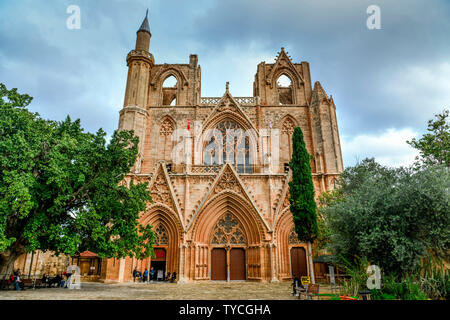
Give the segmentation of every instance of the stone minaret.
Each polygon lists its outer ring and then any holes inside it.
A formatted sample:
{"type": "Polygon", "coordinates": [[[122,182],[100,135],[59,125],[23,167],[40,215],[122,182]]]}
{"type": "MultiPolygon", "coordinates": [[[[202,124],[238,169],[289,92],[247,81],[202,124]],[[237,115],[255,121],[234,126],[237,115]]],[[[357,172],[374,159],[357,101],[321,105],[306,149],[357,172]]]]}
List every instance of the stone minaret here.
{"type": "Polygon", "coordinates": [[[148,9],[147,14],[138,31],[137,30],[136,47],[127,56],[128,75],[123,109],[120,111],[119,126],[119,130],[134,130],[135,135],[139,137],[139,151],[137,160],[132,172],[136,173],[140,173],[145,142],[145,137],[146,125],[148,114],[146,109],[147,103],[150,70],[154,65],[154,59],[152,55],[149,51],[151,34],[148,21],[148,9]]]}

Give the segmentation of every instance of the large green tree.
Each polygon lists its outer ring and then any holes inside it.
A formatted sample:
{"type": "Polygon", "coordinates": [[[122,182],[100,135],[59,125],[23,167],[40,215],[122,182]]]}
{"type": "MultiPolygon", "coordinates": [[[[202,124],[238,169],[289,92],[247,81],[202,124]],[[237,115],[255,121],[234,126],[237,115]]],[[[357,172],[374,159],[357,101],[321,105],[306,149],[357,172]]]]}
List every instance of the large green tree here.
{"type": "Polygon", "coordinates": [[[310,156],[307,151],[304,140],[303,134],[301,128],[295,127],[292,140],[293,146],[292,158],[289,164],[292,171],[292,179],[289,183],[290,200],[290,210],[293,216],[296,232],[300,241],[308,243],[308,257],[312,284],[315,283],[312,255],[311,244],[317,237],[318,233],[317,216],[316,212],[317,208],[314,196],[314,188],[311,171],[310,162],[310,156]]]}
{"type": "Polygon", "coordinates": [[[406,142],[420,151],[419,163],[426,165],[441,164],[450,167],[450,122],[448,121],[449,115],[449,110],[444,110],[442,113],[435,115],[435,119],[428,120],[428,133],[424,134],[421,139],[417,140],[414,138],[410,141],[406,142]]]}
{"type": "Polygon", "coordinates": [[[329,248],[338,260],[354,261],[356,256],[365,257],[372,263],[380,266],[387,272],[402,273],[414,270],[420,266],[421,259],[431,254],[444,257],[450,248],[450,173],[446,166],[429,166],[418,169],[398,168],[388,168],[380,165],[372,159],[366,159],[352,167],[347,167],[338,180],[338,189],[333,198],[329,199],[328,204],[320,209],[331,232],[330,237],[329,248]]]}
{"type": "Polygon", "coordinates": [[[61,122],[45,120],[26,109],[33,98],[25,94],[19,94],[16,89],[8,90],[0,83],[0,274],[6,275],[10,272],[17,257],[23,253],[39,249],[72,255],[87,250],[95,251],[100,257],[121,257],[130,256],[145,257],[151,255],[154,236],[151,226],[142,226],[138,223],[139,213],[145,209],[146,202],[151,200],[146,184],[132,184],[128,186],[121,183],[136,160],[138,140],[131,131],[114,132],[109,143],[105,140],[106,133],[100,129],[96,134],[83,132],[79,120],[73,121],[69,118],[61,122]]]}

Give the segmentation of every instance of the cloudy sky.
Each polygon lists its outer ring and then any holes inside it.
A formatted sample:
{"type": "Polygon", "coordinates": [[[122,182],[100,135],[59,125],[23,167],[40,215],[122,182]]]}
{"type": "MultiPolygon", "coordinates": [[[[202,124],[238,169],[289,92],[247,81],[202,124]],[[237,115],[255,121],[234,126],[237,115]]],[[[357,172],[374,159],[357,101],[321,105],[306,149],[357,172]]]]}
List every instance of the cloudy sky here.
{"type": "Polygon", "coordinates": [[[134,47],[136,32],[148,8],[152,36],[150,49],[157,63],[188,63],[190,53],[197,53],[202,67],[202,96],[221,96],[228,80],[233,96],[251,96],[253,79],[258,62],[272,63],[281,47],[285,47],[295,62],[309,61],[313,81],[319,81],[336,103],[345,166],[369,156],[384,164],[393,166],[406,165],[413,162],[416,152],[404,142],[426,132],[427,120],[445,108],[450,108],[450,1],[446,0],[244,0],[133,0],[0,0],[0,82],[33,96],[34,100],[30,108],[46,118],[61,120],[67,115],[81,119],[86,130],[95,131],[101,127],[110,134],[117,128],[119,111],[122,107],[127,74],[126,55],[134,47]],[[379,5],[381,12],[381,30],[369,30],[366,25],[368,5],[379,5]],[[66,12],[69,5],[78,5],[81,11],[81,29],[72,31],[65,26],[70,15],[66,12]]]}

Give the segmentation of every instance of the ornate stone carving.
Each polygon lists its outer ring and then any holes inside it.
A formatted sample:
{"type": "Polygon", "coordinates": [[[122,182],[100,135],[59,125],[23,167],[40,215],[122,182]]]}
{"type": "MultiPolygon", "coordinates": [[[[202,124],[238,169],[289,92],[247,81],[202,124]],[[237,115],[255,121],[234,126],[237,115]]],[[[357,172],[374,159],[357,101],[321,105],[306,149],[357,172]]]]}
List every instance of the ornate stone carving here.
{"type": "Polygon", "coordinates": [[[289,234],[288,239],[288,243],[291,244],[300,244],[301,242],[299,241],[297,233],[296,234],[295,229],[296,228],[292,227],[289,234]]]}
{"type": "Polygon", "coordinates": [[[211,243],[213,244],[234,245],[239,245],[246,244],[246,239],[242,230],[241,226],[235,217],[230,213],[228,212],[219,220],[214,229],[213,236],[211,243]]]}
{"type": "Polygon", "coordinates": [[[174,126],[172,122],[167,117],[162,123],[160,129],[160,135],[168,136],[172,134],[174,130],[174,126]]]}
{"type": "Polygon", "coordinates": [[[290,206],[289,196],[289,192],[288,192],[285,197],[282,205],[281,206],[280,212],[281,211],[285,209],[285,208],[290,206]]]}
{"type": "Polygon", "coordinates": [[[170,207],[173,207],[173,203],[170,194],[170,188],[169,190],[168,184],[164,176],[162,171],[160,171],[151,188],[150,191],[151,196],[154,203],[161,203],[165,204],[170,207]]]}
{"type": "Polygon", "coordinates": [[[239,184],[235,176],[231,170],[227,169],[223,174],[219,182],[216,186],[214,190],[215,194],[219,193],[225,190],[229,190],[237,192],[240,192],[240,189],[239,184]]]}
{"type": "Polygon", "coordinates": [[[290,136],[292,135],[294,131],[295,125],[292,120],[288,118],[283,122],[282,129],[282,133],[288,134],[290,136]]]}

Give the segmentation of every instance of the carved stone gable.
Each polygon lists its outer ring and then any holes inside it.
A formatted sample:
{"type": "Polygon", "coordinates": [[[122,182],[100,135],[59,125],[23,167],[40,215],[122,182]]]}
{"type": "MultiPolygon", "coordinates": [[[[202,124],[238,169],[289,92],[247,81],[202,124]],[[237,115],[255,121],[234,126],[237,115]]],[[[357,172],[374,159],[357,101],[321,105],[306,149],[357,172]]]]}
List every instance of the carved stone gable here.
{"type": "Polygon", "coordinates": [[[219,112],[230,111],[234,112],[238,112],[238,108],[235,103],[231,100],[229,96],[228,95],[223,99],[222,99],[217,108],[218,113],[219,112]]]}
{"type": "Polygon", "coordinates": [[[150,189],[150,193],[153,201],[153,203],[161,203],[166,205],[174,209],[174,211],[177,211],[174,204],[168,183],[164,174],[164,171],[160,168],[156,177],[150,189]]]}
{"type": "Polygon", "coordinates": [[[230,190],[239,193],[241,192],[241,188],[239,183],[234,174],[228,166],[223,173],[214,190],[214,194],[220,193],[221,192],[225,190],[230,190]]]}

